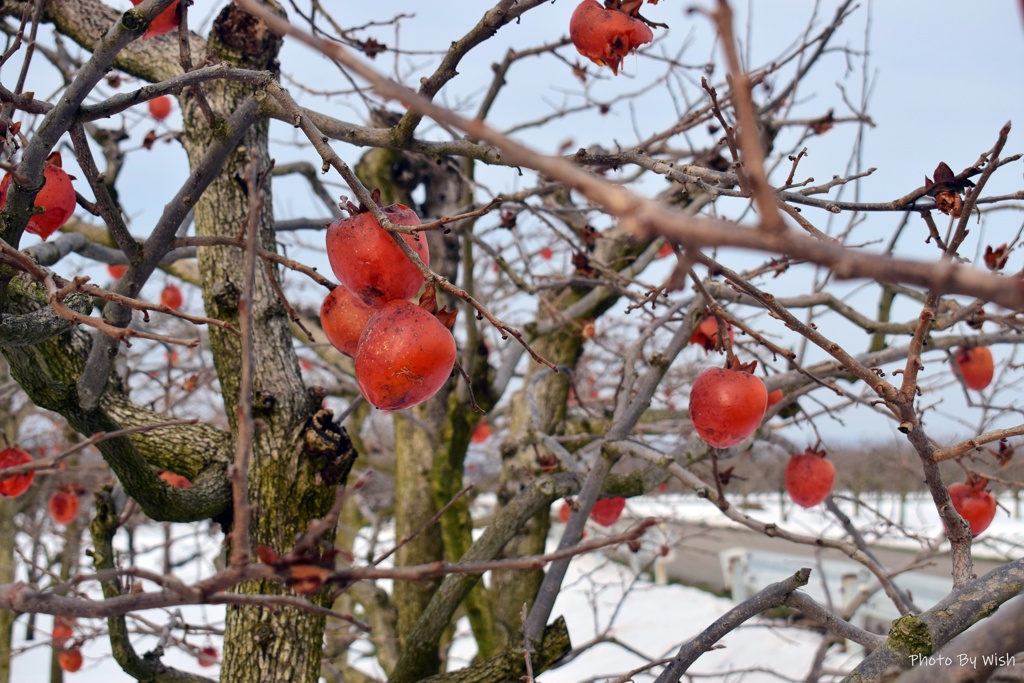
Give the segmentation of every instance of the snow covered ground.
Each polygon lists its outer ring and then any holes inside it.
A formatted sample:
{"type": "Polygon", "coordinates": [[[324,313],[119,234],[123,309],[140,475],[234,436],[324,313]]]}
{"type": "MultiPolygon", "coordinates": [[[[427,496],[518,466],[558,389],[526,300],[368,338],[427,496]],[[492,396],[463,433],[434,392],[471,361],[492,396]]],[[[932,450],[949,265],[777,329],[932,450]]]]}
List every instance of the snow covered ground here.
{"type": "MultiPolygon", "coordinates": [[[[656,585],[648,574],[639,577],[629,568],[598,554],[574,559],[552,616],[565,616],[575,648],[594,640],[602,641],[569,663],[537,678],[544,683],[572,683],[613,680],[652,660],[672,656],[680,644],[702,630],[734,606],[732,602],[697,589],[676,585],[656,585]]],[[[704,654],[690,669],[689,675],[721,681],[776,682],[787,679],[802,680],[810,667],[821,638],[817,633],[760,618],[729,634],[716,649],[704,654]]],[[[873,542],[917,547],[941,534],[941,525],[929,499],[914,496],[903,503],[887,496],[858,507],[845,500],[839,504],[873,542]],[[913,535],[909,540],[891,524],[878,521],[877,511],[891,521],[903,520],[903,530],[913,535]]],[[[628,502],[626,515],[635,518],[652,516],[667,520],[700,521],[711,526],[733,524],[706,501],[690,496],[673,495],[635,499],[628,502]]],[[[839,536],[842,531],[817,508],[805,510],[787,505],[776,496],[768,495],[747,499],[748,513],[760,520],[779,524],[791,530],[839,536]]],[[[979,553],[1007,558],[1024,556],[1024,521],[1014,515],[1015,501],[1008,497],[992,525],[975,544],[979,553]]],[[[50,651],[46,638],[25,642],[25,616],[15,625],[16,647],[25,649],[15,658],[12,682],[33,683],[47,679],[50,651]]],[[[108,656],[103,637],[85,644],[86,664],[80,672],[67,675],[66,681],[85,683],[111,683],[130,680],[108,656]]],[[[197,551],[209,552],[219,539],[174,527],[178,539],[176,554],[182,557],[197,551]]],[[[164,657],[171,666],[217,678],[219,667],[201,668],[195,658],[173,648],[164,657]]],[[[188,621],[218,624],[224,611],[217,607],[181,608],[181,617],[188,621]]],[[[826,663],[828,670],[849,670],[859,657],[855,647],[845,651],[833,651],[826,663]]],[[[473,652],[467,638],[453,648],[451,666],[461,667],[473,652]]],[[[208,574],[213,568],[194,563],[178,575],[189,580],[208,574]]],[[[155,645],[155,638],[139,636],[136,645],[141,653],[155,645]]],[[[188,642],[198,648],[209,644],[205,636],[192,635],[188,642]]],[[[147,541],[136,539],[136,544],[155,546],[162,541],[162,532],[147,541]]],[[[36,622],[47,634],[52,623],[50,617],[39,616],[36,622]]],[[[636,682],[653,680],[653,676],[642,674],[631,677],[636,682]]],[[[561,525],[555,524],[551,544],[556,544],[561,525]]],[[[666,540],[652,531],[652,543],[659,544],[666,540]]],[[[166,622],[165,615],[151,614],[153,621],[166,622]]],[[[591,526],[590,534],[604,533],[603,527],[591,526]]],[[[787,552],[787,544],[779,541],[779,552],[787,552]]]]}

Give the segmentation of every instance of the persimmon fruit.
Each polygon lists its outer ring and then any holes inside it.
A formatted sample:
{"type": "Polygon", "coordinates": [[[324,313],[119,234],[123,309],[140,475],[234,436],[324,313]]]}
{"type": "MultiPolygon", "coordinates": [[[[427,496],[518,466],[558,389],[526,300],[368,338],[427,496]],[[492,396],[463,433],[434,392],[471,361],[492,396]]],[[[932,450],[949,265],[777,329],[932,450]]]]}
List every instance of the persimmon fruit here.
{"type": "Polygon", "coordinates": [[[200,649],[197,655],[197,663],[202,667],[206,668],[214,666],[217,662],[219,658],[219,653],[213,646],[207,646],[200,649]]]}
{"type": "MultiPolygon", "coordinates": [[[[625,499],[621,497],[611,497],[597,500],[591,510],[589,518],[595,522],[603,526],[609,527],[615,524],[621,516],[625,506],[625,499]]],[[[562,523],[567,523],[573,507],[566,501],[565,500],[559,510],[559,518],[562,523]]]]}
{"type": "Polygon", "coordinates": [[[988,482],[987,478],[981,477],[969,476],[965,482],[956,483],[948,487],[948,492],[952,503],[957,512],[969,523],[973,537],[977,536],[988,528],[995,516],[997,505],[994,497],[986,489],[988,482]]]}
{"type": "MultiPolygon", "coordinates": [[[[371,213],[348,203],[353,215],[334,222],[327,228],[326,239],[327,255],[334,274],[349,291],[368,305],[379,307],[389,301],[413,297],[423,284],[423,275],[415,265],[409,260],[395,241],[380,225],[371,213]]],[[[414,211],[400,203],[381,208],[387,217],[394,225],[409,226],[420,226],[420,220],[414,211]]],[[[425,235],[402,234],[401,238],[419,257],[425,265],[429,265],[429,252],[425,235]]]]}
{"type": "Polygon", "coordinates": [[[72,487],[62,487],[55,491],[51,496],[48,502],[48,509],[51,516],[56,522],[66,525],[75,519],[80,509],[80,501],[79,497],[72,487]]]}
{"type": "Polygon", "coordinates": [[[162,95],[148,100],[148,107],[151,117],[157,121],[162,121],[168,117],[172,110],[172,102],[170,97],[166,95],[162,95]]]}
{"type": "Polygon", "coordinates": [[[735,360],[725,368],[709,368],[701,372],[692,385],[689,400],[689,410],[691,421],[696,432],[709,445],[720,448],[726,448],[737,445],[754,433],[763,418],[767,404],[767,392],[762,381],[751,373],[756,366],[756,361],[744,365],[735,360]]]}
{"type": "MultiPolygon", "coordinates": [[[[179,0],[175,0],[171,5],[155,18],[154,18],[141,38],[146,39],[165,34],[177,29],[180,23],[180,16],[178,10],[179,0]]],[[[131,0],[133,6],[138,6],[144,0],[131,0]]]]}
{"type": "Polygon", "coordinates": [[[120,265],[108,264],[106,267],[109,274],[112,278],[116,279],[120,279],[124,274],[127,270],[128,266],[126,265],[120,265]]]}
{"type": "Polygon", "coordinates": [[[642,20],[618,9],[607,9],[595,0],[583,0],[574,11],[569,24],[570,39],[579,53],[600,66],[607,66],[617,75],[623,58],[642,45],[653,41],[653,32],[642,20]]]}
{"type": "Polygon", "coordinates": [[[160,303],[165,306],[173,310],[179,310],[183,303],[183,295],[179,287],[170,283],[162,289],[160,296],[160,303]]]}
{"type": "Polygon", "coordinates": [[[784,392],[780,389],[776,389],[768,393],[767,398],[767,408],[770,408],[776,404],[781,401],[784,396],[784,392]]]}
{"type": "Polygon", "coordinates": [[[611,498],[604,498],[597,500],[591,510],[590,517],[593,521],[605,527],[609,527],[615,524],[621,516],[625,506],[625,498],[621,497],[613,497],[611,498]]]}
{"type": "Polygon", "coordinates": [[[559,519],[563,524],[568,522],[571,512],[571,505],[567,501],[563,501],[563,502],[559,510],[559,519]]]}
{"type": "Polygon", "coordinates": [[[965,384],[970,389],[979,391],[985,389],[992,381],[994,374],[994,363],[991,351],[986,345],[977,347],[962,347],[955,352],[954,357],[965,384]]]}
{"type": "MultiPolygon", "coordinates": [[[[717,319],[708,312],[703,318],[694,331],[690,339],[690,343],[702,347],[706,353],[718,348],[719,332],[717,319]]],[[[731,325],[726,324],[726,331],[731,344],[734,340],[734,334],[731,325]]]]}
{"type": "Polygon", "coordinates": [[[369,306],[343,286],[334,288],[325,298],[320,309],[320,321],[325,335],[330,343],[341,352],[350,357],[355,357],[358,342],[363,330],[370,319],[379,309],[379,307],[369,306]]]}
{"type": "Polygon", "coordinates": [[[59,665],[64,671],[71,672],[77,672],[81,667],[83,663],[83,657],[79,648],[70,648],[64,650],[59,653],[58,658],[59,665]]]}
{"type": "MultiPolygon", "coordinates": [[[[62,168],[62,161],[60,153],[55,151],[49,155],[44,165],[43,176],[43,185],[34,199],[34,206],[44,210],[40,213],[31,215],[25,228],[27,232],[40,236],[45,240],[68,221],[73,214],[76,204],[76,197],[71,178],[62,168]]],[[[0,183],[0,209],[5,208],[8,189],[13,177],[8,172],[0,183]]]]}
{"type": "Polygon", "coordinates": [[[491,434],[491,429],[488,422],[485,420],[480,420],[477,424],[471,437],[471,442],[479,444],[487,441],[491,434]]]}
{"type": "Polygon", "coordinates": [[[804,453],[792,455],[787,464],[784,477],[785,487],[791,499],[801,507],[810,508],[824,501],[830,493],[834,484],[835,472],[833,464],[825,458],[825,451],[808,448],[804,453]]]}
{"type": "MultiPolygon", "coordinates": [[[[28,490],[35,476],[35,472],[31,471],[24,474],[20,474],[0,479],[0,494],[9,497],[16,497],[28,490]]],[[[9,447],[0,452],[0,469],[26,464],[32,461],[31,455],[26,451],[17,447],[9,447]]]]}
{"type": "Polygon", "coordinates": [[[355,357],[355,375],[363,396],[375,407],[385,410],[396,410],[411,407],[433,396],[447,381],[453,368],[456,355],[456,345],[451,333],[432,313],[416,304],[400,298],[388,302],[368,321],[359,340],[355,357]]]}
{"type": "Polygon", "coordinates": [[[54,646],[61,647],[73,636],[73,629],[72,624],[67,618],[57,615],[54,619],[54,624],[51,637],[54,646]]]}

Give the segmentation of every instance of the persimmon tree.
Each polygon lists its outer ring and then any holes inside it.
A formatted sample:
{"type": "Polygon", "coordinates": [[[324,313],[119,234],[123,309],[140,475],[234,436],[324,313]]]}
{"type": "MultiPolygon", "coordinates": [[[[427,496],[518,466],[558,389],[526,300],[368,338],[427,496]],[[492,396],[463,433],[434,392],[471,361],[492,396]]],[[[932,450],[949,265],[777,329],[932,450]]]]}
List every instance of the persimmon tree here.
{"type": "MultiPolygon", "coordinates": [[[[940,648],[1024,588],[1021,559],[976,579],[970,527],[951,502],[948,486],[968,477],[973,491],[1018,485],[1002,469],[1024,427],[1010,397],[1024,289],[1012,263],[1016,236],[988,245],[978,236],[1020,197],[986,192],[1019,156],[1007,151],[1009,123],[969,160],[921,158],[925,177],[884,198],[847,195],[872,170],[838,158],[822,184],[800,170],[835,135],[854,141],[871,133],[868,100],[853,103],[842,88],[807,101],[808,79],[823,69],[866,80],[863,52],[845,45],[855,4],[841,1],[794,29],[788,48],[757,64],[741,53],[737,22],[725,1],[686,16],[676,2],[586,1],[588,16],[607,11],[631,38],[573,46],[565,1],[501,0],[411,39],[404,30],[427,7],[360,8],[362,20],[318,1],[197,3],[146,0],[131,8],[90,0],[5,0],[0,162],[9,175],[0,222],[0,351],[23,398],[7,398],[9,441],[41,441],[41,432],[13,414],[23,409],[45,417],[75,443],[3,471],[88,489],[81,516],[89,556],[77,565],[79,527],[68,527],[69,560],[58,569],[16,568],[12,537],[0,562],[0,636],[15,612],[94,623],[57,650],[100,636],[127,675],[143,681],[207,681],[163,661],[174,645],[207,664],[219,654],[172,617],[160,628],[135,616],[188,605],[225,605],[221,629],[220,681],[417,680],[519,680],[557,665],[573,647],[572,634],[554,608],[572,558],[616,544],[642,550],[651,519],[583,535],[589,519],[613,524],[625,500],[680,482],[736,522],[785,542],[836,547],[866,566],[903,616],[885,638],[864,632],[800,593],[807,572],[765,590],[644,673],[675,681],[725,633],[772,606],[794,606],[833,633],[874,648],[850,674],[868,680],[940,648]],[[847,529],[838,541],[788,530],[731,506],[730,477],[756,465],[741,456],[752,450],[780,460],[828,445],[827,425],[845,418],[893,429],[907,440],[949,539],[954,592],[925,612],[875,557],[834,496],[822,503],[847,529]],[[459,315],[445,318],[457,345],[456,371],[435,394],[413,407],[384,414],[363,400],[352,360],[329,343],[316,315],[335,284],[326,274],[326,225],[359,210],[370,211],[422,276],[426,298],[459,315]],[[169,552],[157,572],[118,553],[115,538],[139,521],[218,526],[225,543],[208,576],[191,582],[176,576],[169,552]],[[25,235],[44,208],[42,188],[56,150],[78,193],[75,216],[42,243],[25,235]],[[743,374],[744,419],[732,414],[732,387],[689,388],[710,365],[743,374]],[[448,666],[453,625],[465,617],[477,654],[464,668],[448,666]],[[691,63],[679,22],[684,17],[715,46],[712,60],[691,63]],[[182,173],[144,160],[169,145],[184,151],[182,173]],[[126,189],[139,181],[164,203],[143,213],[126,189]],[[569,510],[555,552],[546,552],[554,512],[569,510]],[[860,231],[868,216],[896,236],[878,244],[860,231]],[[160,646],[140,653],[132,640],[144,623],[160,646]],[[414,210],[421,223],[387,220],[396,202],[414,210]],[[930,428],[953,413],[961,426],[954,436],[930,428]],[[519,74],[540,63],[539,80],[519,74]]],[[[1006,618],[982,625],[1011,638],[1006,618]]],[[[19,510],[11,500],[0,507],[5,524],[19,510]]]]}

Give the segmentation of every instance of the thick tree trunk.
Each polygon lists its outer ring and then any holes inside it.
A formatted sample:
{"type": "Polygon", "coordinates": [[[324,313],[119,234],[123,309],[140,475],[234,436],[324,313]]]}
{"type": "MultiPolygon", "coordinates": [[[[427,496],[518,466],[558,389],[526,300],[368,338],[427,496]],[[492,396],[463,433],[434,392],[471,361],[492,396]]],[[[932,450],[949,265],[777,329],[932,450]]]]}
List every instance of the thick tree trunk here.
{"type": "MultiPolygon", "coordinates": [[[[319,405],[310,399],[301,380],[285,309],[277,299],[262,264],[257,264],[252,309],[254,353],[253,419],[259,426],[253,438],[248,495],[252,507],[251,543],[267,545],[282,553],[289,551],[310,521],[326,514],[334,493],[321,469],[325,463],[304,450],[303,430],[319,405]]],[[[315,683],[319,678],[324,619],[298,609],[277,607],[232,607],[228,609],[222,675],[224,683],[261,682],[315,683]]],[[[251,127],[214,182],[195,206],[195,223],[198,236],[237,236],[244,225],[254,191],[244,188],[238,179],[246,178],[249,163],[261,171],[269,170],[268,122],[264,120],[251,127]]],[[[274,69],[280,40],[247,14],[230,4],[218,17],[211,32],[209,61],[262,70],[274,69]]],[[[244,253],[231,247],[200,248],[198,256],[207,315],[238,324],[245,277],[244,253]]],[[[192,167],[200,162],[206,149],[225,133],[225,119],[258,93],[242,84],[218,82],[203,86],[217,120],[207,121],[193,97],[183,96],[185,143],[192,167]]],[[[241,339],[218,328],[210,331],[210,343],[232,432],[237,435],[242,352],[241,339]]],[[[269,178],[258,217],[259,243],[267,250],[275,250],[269,178]]],[[[249,583],[236,588],[246,594],[283,594],[289,591],[279,583],[249,583]]]]}

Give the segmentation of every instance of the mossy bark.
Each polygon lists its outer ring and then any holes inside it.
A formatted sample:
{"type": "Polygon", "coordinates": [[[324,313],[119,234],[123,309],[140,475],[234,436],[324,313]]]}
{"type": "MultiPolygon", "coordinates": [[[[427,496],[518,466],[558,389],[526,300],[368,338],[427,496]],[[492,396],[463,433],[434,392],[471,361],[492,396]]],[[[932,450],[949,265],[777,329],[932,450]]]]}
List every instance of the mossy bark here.
{"type": "MultiPolygon", "coordinates": [[[[15,566],[14,555],[16,540],[15,514],[17,509],[17,501],[3,496],[0,500],[0,529],[9,530],[0,537],[0,584],[11,584],[15,577],[15,566]]],[[[6,610],[0,610],[0,683],[9,683],[11,671],[11,644],[15,614],[6,610]]],[[[0,402],[0,429],[12,440],[16,439],[18,434],[18,420],[11,401],[4,397],[0,402]]],[[[10,380],[6,361],[0,355],[0,385],[10,380]]]]}
{"type": "MultiPolygon", "coordinates": [[[[308,395],[302,382],[285,313],[261,265],[256,268],[256,284],[251,314],[254,324],[254,416],[257,427],[252,449],[248,496],[253,508],[251,540],[287,553],[309,521],[324,515],[353,455],[343,430],[331,444],[311,438],[329,418],[308,395]]],[[[200,519],[222,514],[229,502],[226,466],[238,420],[242,351],[237,338],[218,329],[212,330],[210,343],[232,435],[201,427],[170,430],[181,435],[187,456],[176,470],[199,477],[188,492],[170,488],[155,476],[155,467],[173,451],[163,433],[130,440],[110,439],[99,446],[127,492],[155,519],[200,519]]],[[[222,682],[259,681],[315,682],[318,678],[324,619],[298,610],[275,607],[271,610],[252,607],[228,609],[222,682]]],[[[76,385],[89,350],[89,335],[74,329],[37,344],[2,348],[15,376],[36,404],[61,413],[76,430],[88,434],[120,428],[122,423],[145,422],[150,413],[129,404],[112,375],[98,408],[86,411],[79,406],[76,385]]],[[[194,203],[196,232],[200,235],[236,236],[245,224],[250,201],[239,180],[250,162],[262,171],[269,167],[268,124],[265,119],[246,131],[204,195],[186,200],[194,203]]],[[[193,39],[193,58],[274,72],[280,40],[254,18],[229,3],[214,23],[208,45],[193,39]]],[[[230,138],[226,120],[250,97],[257,99],[264,94],[244,85],[219,81],[203,83],[203,91],[215,115],[207,120],[188,90],[180,95],[185,123],[182,140],[194,171],[211,145],[230,138]]],[[[237,325],[244,277],[243,254],[233,248],[200,249],[201,284],[208,315],[237,325]]],[[[47,16],[77,42],[90,49],[116,18],[117,12],[94,0],[54,0],[46,5],[47,16]]],[[[176,45],[170,52],[167,41],[138,41],[120,55],[115,65],[146,80],[158,80],[181,73],[176,45]]],[[[269,183],[257,221],[261,247],[275,250],[269,183]]],[[[287,592],[280,584],[240,586],[239,592],[272,594],[287,592]]],[[[20,3],[9,0],[4,5],[18,7],[20,3]]]]}
{"type": "MultiPolygon", "coordinates": [[[[251,317],[253,324],[253,397],[253,419],[257,423],[250,458],[248,495],[252,510],[250,540],[286,553],[310,521],[326,514],[334,491],[323,475],[323,464],[305,450],[303,433],[318,406],[310,400],[302,383],[285,310],[275,295],[265,270],[260,263],[256,268],[251,317]]],[[[287,607],[232,606],[228,609],[221,680],[225,682],[274,681],[313,683],[319,679],[324,617],[287,607]]],[[[245,226],[255,188],[246,188],[237,179],[246,177],[249,163],[261,172],[270,168],[268,122],[264,120],[251,127],[194,209],[197,235],[234,236],[245,226]]],[[[217,18],[210,33],[208,60],[259,70],[275,70],[280,41],[263,24],[231,4],[217,18]]],[[[206,315],[238,325],[245,278],[244,253],[234,248],[212,247],[197,251],[206,315]]],[[[203,87],[216,119],[208,122],[193,98],[183,93],[184,144],[193,168],[200,163],[207,148],[225,135],[225,119],[249,98],[260,96],[249,85],[219,81],[203,87]]],[[[218,328],[210,331],[210,344],[228,418],[233,432],[238,428],[242,352],[241,339],[218,328]]],[[[268,178],[257,219],[258,241],[264,249],[275,250],[270,183],[268,178]]],[[[253,582],[235,587],[239,593],[269,595],[288,593],[279,583],[253,582]]]]}
{"type": "MultiPolygon", "coordinates": [[[[11,643],[15,613],[8,611],[0,611],[0,683],[9,683],[11,671],[11,643]]],[[[16,534],[7,532],[0,543],[0,583],[8,584],[13,583],[15,576],[14,549],[16,534]]],[[[14,529],[14,518],[15,502],[6,498],[0,502],[0,528],[7,529],[14,529]]]]}

